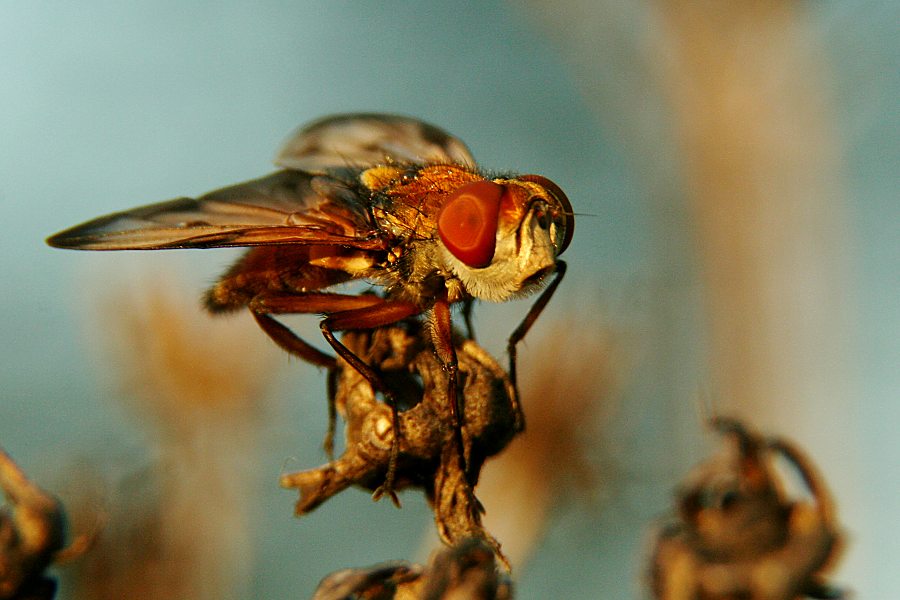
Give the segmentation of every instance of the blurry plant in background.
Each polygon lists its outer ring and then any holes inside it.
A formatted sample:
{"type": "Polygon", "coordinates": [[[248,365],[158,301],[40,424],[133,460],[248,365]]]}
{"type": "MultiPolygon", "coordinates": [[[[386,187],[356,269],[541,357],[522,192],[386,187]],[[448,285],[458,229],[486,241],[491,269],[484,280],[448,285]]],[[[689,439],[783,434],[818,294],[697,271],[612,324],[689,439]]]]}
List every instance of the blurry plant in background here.
{"type": "MultiPolygon", "coordinates": [[[[860,528],[863,520],[859,402],[877,401],[861,397],[855,331],[858,301],[853,266],[861,257],[852,231],[855,199],[848,195],[846,157],[851,143],[837,125],[835,63],[825,49],[830,32],[817,4],[773,1],[728,3],[701,0],[688,2],[587,3],[574,0],[553,5],[524,2],[535,23],[551,36],[572,65],[586,98],[629,150],[634,167],[644,174],[655,222],[655,244],[664,286],[654,309],[671,328],[678,319],[691,319],[691,326],[658,332],[669,337],[655,358],[661,369],[675,365],[685,349],[704,348],[700,360],[701,388],[713,389],[718,413],[739,416],[756,427],[797,438],[818,457],[833,484],[846,517],[860,528]]],[[[697,443],[698,426],[691,411],[669,407],[677,433],[674,445],[685,449],[697,443]]],[[[847,26],[866,21],[885,7],[859,5],[840,15],[847,26]]],[[[884,73],[871,72],[873,90],[889,85],[884,73]]],[[[851,551],[850,561],[866,561],[851,551]]]]}
{"type": "Polygon", "coordinates": [[[76,476],[97,481],[91,496],[76,497],[72,505],[86,523],[99,510],[107,511],[106,524],[93,551],[67,571],[67,598],[221,598],[247,594],[248,566],[253,563],[249,529],[258,496],[246,481],[267,417],[267,393],[280,354],[258,335],[252,322],[235,320],[215,321],[200,311],[195,298],[186,298],[176,277],[144,273],[132,278],[135,287],[104,288],[91,318],[92,344],[102,356],[101,364],[115,367],[101,376],[115,386],[114,397],[132,418],[148,447],[148,455],[126,473],[128,460],[107,471],[100,471],[112,459],[97,457],[80,467],[76,476]]]}
{"type": "Polygon", "coordinates": [[[708,372],[724,410],[752,413],[772,424],[787,421],[803,429],[815,412],[844,412],[853,391],[847,345],[852,293],[848,280],[849,242],[841,180],[841,150],[830,105],[832,88],[819,34],[804,3],[770,1],[726,4],[712,1],[637,3],[625,7],[608,1],[591,7],[573,0],[549,9],[541,3],[526,4],[537,23],[555,38],[575,69],[584,92],[601,118],[618,115],[613,127],[646,180],[655,221],[659,257],[676,290],[699,283],[706,316],[691,343],[709,337],[708,372]]]}
{"type": "Polygon", "coordinates": [[[649,571],[655,597],[661,600],[689,600],[699,597],[713,599],[752,598],[762,600],[791,600],[802,597],[833,599],[845,597],[842,591],[829,585],[825,574],[833,567],[840,553],[841,537],[828,487],[806,454],[787,440],[767,437],[750,430],[742,422],[726,418],[713,418],[709,426],[731,443],[692,471],[679,488],[676,505],[677,516],[661,527],[657,533],[649,571]],[[800,482],[799,489],[789,489],[785,468],[800,482]]]}
{"type": "Polygon", "coordinates": [[[58,565],[74,558],[78,558],[91,548],[96,532],[71,536],[66,510],[61,501],[31,481],[7,453],[0,446],[0,600],[51,600],[56,596],[57,583],[44,572],[52,565],[58,565]]]}
{"type": "Polygon", "coordinates": [[[602,316],[596,313],[587,327],[573,318],[557,319],[546,328],[541,338],[528,343],[530,348],[540,349],[540,353],[530,351],[521,372],[526,429],[506,451],[488,464],[478,487],[478,494],[486,508],[485,525],[502,543],[503,550],[515,570],[525,570],[530,555],[537,550],[547,529],[552,526],[552,516],[562,506],[574,504],[600,511],[604,499],[614,492],[617,480],[615,451],[604,444],[611,416],[615,413],[618,387],[627,376],[632,356],[627,333],[601,327],[602,316]]]}

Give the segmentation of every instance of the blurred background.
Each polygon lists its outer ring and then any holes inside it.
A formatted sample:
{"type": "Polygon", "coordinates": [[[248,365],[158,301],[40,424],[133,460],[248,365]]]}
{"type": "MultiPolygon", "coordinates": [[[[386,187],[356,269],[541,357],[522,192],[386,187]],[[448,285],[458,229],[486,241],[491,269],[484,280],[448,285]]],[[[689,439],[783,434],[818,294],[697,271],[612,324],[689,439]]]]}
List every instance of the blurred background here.
{"type": "MultiPolygon", "coordinates": [[[[77,531],[108,523],[94,555],[63,569],[63,598],[104,597],[280,598],[309,596],[321,577],[334,570],[392,559],[421,559],[433,524],[420,492],[404,493],[402,510],[351,489],[302,519],[292,517],[294,493],[276,487],[280,472],[318,466],[326,423],[324,375],[276,351],[245,315],[211,320],[199,310],[199,295],[237,255],[230,251],[90,254],[52,250],[42,243],[47,235],[100,214],[211,189],[264,174],[278,145],[298,124],[335,112],[380,111],[417,115],[461,137],[485,168],[540,173],[561,184],[579,214],[566,280],[520,351],[530,435],[503,458],[520,466],[487,465],[480,491],[492,530],[516,562],[517,597],[640,597],[651,527],[670,507],[673,487],[716,442],[703,424],[710,411],[742,417],[757,428],[793,439],[810,453],[835,493],[848,544],[834,577],[864,598],[891,598],[900,591],[899,448],[894,429],[900,420],[900,256],[898,6],[890,2],[633,2],[559,0],[555,2],[385,2],[376,9],[352,2],[84,3],[0,3],[0,169],[2,316],[0,443],[35,480],[67,501],[77,531]],[[492,511],[513,521],[491,526],[492,511]]],[[[499,357],[528,301],[475,309],[480,341],[499,357]]],[[[289,321],[315,340],[315,318],[289,321]]]]}

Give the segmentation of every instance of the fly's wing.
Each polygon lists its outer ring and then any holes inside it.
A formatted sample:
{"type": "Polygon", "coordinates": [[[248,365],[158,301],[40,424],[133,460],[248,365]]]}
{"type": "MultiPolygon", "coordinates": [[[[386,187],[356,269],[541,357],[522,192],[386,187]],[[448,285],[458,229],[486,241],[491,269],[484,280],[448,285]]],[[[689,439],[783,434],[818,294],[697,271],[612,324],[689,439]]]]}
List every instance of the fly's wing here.
{"type": "Polygon", "coordinates": [[[382,164],[421,164],[438,163],[474,166],[476,162],[463,142],[439,128],[419,120],[403,116],[380,114],[350,114],[332,116],[314,122],[298,130],[285,143],[276,156],[275,164],[282,167],[320,173],[326,173],[350,167],[367,167],[382,164]]]}
{"type": "Polygon", "coordinates": [[[158,249],[300,244],[334,244],[366,249],[381,249],[385,244],[376,234],[363,202],[341,183],[328,177],[285,169],[265,177],[213,191],[198,198],[181,198],[104,216],[58,233],[48,238],[47,243],[54,247],[88,250],[158,249]]]}

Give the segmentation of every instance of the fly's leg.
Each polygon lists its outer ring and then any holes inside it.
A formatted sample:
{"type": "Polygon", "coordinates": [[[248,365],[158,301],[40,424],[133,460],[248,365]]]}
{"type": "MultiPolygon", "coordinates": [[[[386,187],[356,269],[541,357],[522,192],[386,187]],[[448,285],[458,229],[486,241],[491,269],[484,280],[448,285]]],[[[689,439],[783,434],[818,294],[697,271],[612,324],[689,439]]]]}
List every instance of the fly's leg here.
{"type": "Polygon", "coordinates": [[[472,316],[472,310],[475,299],[469,298],[462,302],[462,309],[461,311],[466,328],[468,339],[475,341],[475,334],[472,316]]]}
{"type": "MultiPolygon", "coordinates": [[[[468,501],[464,504],[471,513],[468,518],[474,523],[480,523],[480,513],[484,513],[484,508],[475,495],[473,488],[473,476],[469,473],[462,427],[463,427],[465,398],[460,398],[458,374],[458,360],[453,341],[450,307],[445,290],[437,299],[433,308],[432,322],[433,342],[437,356],[441,362],[448,378],[447,393],[447,401],[449,405],[454,428],[454,448],[468,501]]],[[[477,478],[477,471],[474,477],[477,478]]]]}
{"type": "Polygon", "coordinates": [[[468,479],[468,473],[464,442],[462,434],[462,410],[458,396],[458,362],[452,338],[452,327],[449,303],[445,292],[437,299],[433,308],[433,342],[437,356],[448,376],[447,398],[454,427],[454,438],[461,469],[468,479]]]}
{"type": "Polygon", "coordinates": [[[336,428],[336,415],[334,383],[337,364],[336,358],[323,352],[311,345],[269,314],[251,309],[251,313],[262,330],[281,348],[290,354],[316,366],[325,368],[328,372],[328,427],[323,446],[329,461],[334,460],[334,440],[336,428]]]}
{"type": "Polygon", "coordinates": [[[298,336],[286,326],[266,312],[260,312],[255,308],[251,308],[251,313],[259,326],[278,346],[290,354],[316,366],[332,370],[338,365],[336,359],[311,345],[298,336]]]}
{"type": "Polygon", "coordinates": [[[517,355],[516,345],[523,339],[548,303],[566,273],[566,262],[557,260],[556,267],[556,276],[539,296],[517,328],[513,331],[508,340],[507,349],[510,363],[509,376],[513,386],[513,407],[516,417],[516,431],[524,430],[525,422],[519,399],[519,391],[517,381],[516,359],[517,355]]]}
{"type": "Polygon", "coordinates": [[[350,350],[334,336],[334,332],[355,329],[373,329],[401,321],[419,313],[420,309],[414,303],[385,300],[378,298],[382,303],[360,308],[342,311],[326,317],[319,325],[323,335],[335,351],[362,376],[367,380],[374,390],[381,393],[386,404],[391,408],[393,436],[385,482],[372,494],[375,501],[387,494],[396,506],[400,506],[399,500],[394,490],[397,464],[399,454],[401,433],[399,411],[393,394],[374,369],[350,350]]]}
{"type": "Polygon", "coordinates": [[[328,420],[328,427],[323,445],[330,463],[334,461],[334,441],[336,432],[337,412],[336,400],[337,396],[338,377],[338,373],[337,369],[330,369],[327,374],[327,384],[328,420]]]}
{"type": "MultiPolygon", "coordinates": [[[[387,300],[373,295],[356,296],[327,293],[259,296],[251,304],[251,310],[277,323],[269,314],[310,313],[322,313],[328,316],[319,323],[322,334],[335,351],[352,367],[365,378],[375,391],[380,392],[391,410],[394,434],[385,482],[374,494],[375,500],[387,494],[398,507],[399,501],[393,489],[400,446],[400,420],[396,402],[391,392],[374,369],[345,346],[335,337],[334,332],[355,329],[373,329],[401,321],[419,313],[419,307],[413,303],[387,300]]],[[[291,332],[291,336],[305,347],[310,346],[291,332]]],[[[270,334],[283,348],[282,338],[276,338],[270,334]]],[[[329,427],[329,435],[333,437],[333,427],[329,427]]],[[[276,328],[272,329],[278,333],[283,333],[276,328]]],[[[328,413],[333,414],[331,405],[328,413]]]]}

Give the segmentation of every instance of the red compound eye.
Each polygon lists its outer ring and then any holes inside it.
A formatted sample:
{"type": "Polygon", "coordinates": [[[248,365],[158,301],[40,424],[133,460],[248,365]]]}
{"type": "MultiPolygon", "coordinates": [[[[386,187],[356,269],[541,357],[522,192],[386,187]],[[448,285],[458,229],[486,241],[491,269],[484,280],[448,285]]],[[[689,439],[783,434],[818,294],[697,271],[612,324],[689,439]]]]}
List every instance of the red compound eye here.
{"type": "Polygon", "coordinates": [[[482,268],[489,265],[494,255],[496,240],[500,200],[505,190],[504,186],[485,180],[462,185],[448,197],[438,217],[437,227],[440,238],[450,252],[469,267],[482,268]]]}
{"type": "Polygon", "coordinates": [[[558,200],[562,210],[562,215],[565,220],[565,231],[564,238],[560,247],[558,254],[562,254],[569,245],[572,239],[574,232],[574,213],[571,205],[566,195],[559,186],[550,180],[540,175],[525,175],[518,178],[521,180],[533,182],[543,187],[554,197],[558,200]]]}

